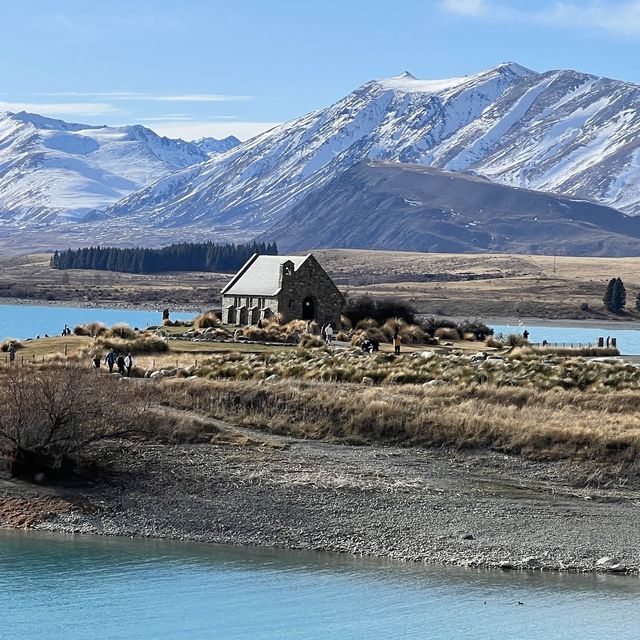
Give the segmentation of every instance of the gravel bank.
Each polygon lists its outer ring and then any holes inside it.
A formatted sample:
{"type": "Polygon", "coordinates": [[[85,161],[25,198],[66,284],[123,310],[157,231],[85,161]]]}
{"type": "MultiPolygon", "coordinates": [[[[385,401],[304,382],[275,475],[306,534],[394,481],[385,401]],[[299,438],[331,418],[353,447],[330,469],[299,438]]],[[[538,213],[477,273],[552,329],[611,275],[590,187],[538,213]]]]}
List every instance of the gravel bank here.
{"type": "Polygon", "coordinates": [[[5,496],[56,495],[73,504],[70,509],[49,513],[45,522],[35,521],[33,528],[56,532],[158,537],[224,543],[342,552],[463,566],[578,571],[602,570],[637,573],[640,566],[640,490],[625,485],[603,490],[576,489],[571,481],[575,472],[568,463],[533,462],[491,452],[471,453],[378,447],[352,447],[235,432],[223,443],[174,446],[147,444],[105,446],[102,455],[107,461],[106,479],[93,486],[36,489],[6,480],[0,483],[0,494],[5,496]]]}

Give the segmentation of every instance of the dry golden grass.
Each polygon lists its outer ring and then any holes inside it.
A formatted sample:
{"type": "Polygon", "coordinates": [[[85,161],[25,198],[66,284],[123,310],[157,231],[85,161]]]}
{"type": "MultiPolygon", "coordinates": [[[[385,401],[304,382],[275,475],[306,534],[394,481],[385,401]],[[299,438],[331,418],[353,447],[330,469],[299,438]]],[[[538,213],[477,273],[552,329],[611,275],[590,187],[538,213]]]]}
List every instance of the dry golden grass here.
{"type": "Polygon", "coordinates": [[[167,384],[163,401],[173,407],[196,410],[216,418],[305,438],[322,438],[350,443],[376,441],[427,446],[450,445],[461,447],[487,447],[536,458],[575,458],[612,461],[633,460],[640,452],[640,426],[636,418],[640,405],[640,395],[632,391],[602,394],[563,390],[544,392],[539,390],[476,385],[427,388],[408,384],[400,388],[368,388],[357,385],[322,383],[285,382],[263,386],[243,382],[173,380],[167,384]]]}
{"type": "Polygon", "coordinates": [[[193,323],[193,327],[196,329],[202,329],[211,327],[215,327],[219,325],[221,321],[220,317],[216,314],[212,312],[206,312],[196,317],[193,323]]]}

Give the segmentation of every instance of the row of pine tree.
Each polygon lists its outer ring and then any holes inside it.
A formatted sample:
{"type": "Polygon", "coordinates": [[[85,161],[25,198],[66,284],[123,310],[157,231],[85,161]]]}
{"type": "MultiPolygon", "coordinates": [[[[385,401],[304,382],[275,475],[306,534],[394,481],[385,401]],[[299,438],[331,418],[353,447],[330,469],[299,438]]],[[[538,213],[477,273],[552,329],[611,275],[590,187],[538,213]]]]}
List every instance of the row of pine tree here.
{"type": "Polygon", "coordinates": [[[141,248],[89,247],[73,250],[56,251],[51,258],[51,267],[58,269],[87,269],[134,273],[156,273],[174,271],[235,272],[255,253],[263,255],[278,255],[276,243],[221,244],[207,243],[180,243],[157,249],[141,248]]]}

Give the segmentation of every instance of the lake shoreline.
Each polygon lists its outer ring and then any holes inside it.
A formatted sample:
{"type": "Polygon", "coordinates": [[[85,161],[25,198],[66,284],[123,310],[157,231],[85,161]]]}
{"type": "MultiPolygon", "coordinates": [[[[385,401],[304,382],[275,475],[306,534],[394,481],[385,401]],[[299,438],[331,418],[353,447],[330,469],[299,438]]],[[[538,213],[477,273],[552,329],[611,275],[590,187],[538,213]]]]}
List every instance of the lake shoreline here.
{"type": "MultiPolygon", "coordinates": [[[[105,445],[100,454],[107,464],[105,477],[80,487],[42,487],[6,480],[0,483],[0,496],[34,500],[33,509],[47,510],[37,501],[54,497],[68,502],[68,509],[49,510],[31,524],[34,529],[60,533],[159,538],[249,546],[326,551],[445,565],[502,569],[582,572],[605,571],[637,575],[640,569],[640,519],[637,508],[640,490],[626,486],[603,489],[575,487],[576,465],[569,462],[536,462],[493,452],[469,452],[373,446],[357,447],[250,433],[228,444],[173,445],[143,444],[105,445]]],[[[17,526],[1,515],[0,526],[17,526]]]]}
{"type": "MultiPolygon", "coordinates": [[[[130,311],[145,311],[162,314],[163,308],[149,303],[133,304],[129,302],[117,301],[100,302],[80,300],[70,300],[52,301],[40,299],[22,298],[0,298],[0,305],[9,306],[16,305],[25,306],[65,308],[74,309],[80,308],[89,309],[108,309],[130,311]]],[[[169,312],[173,314],[180,313],[202,313],[202,307],[195,305],[182,305],[178,308],[171,308],[169,312]]]]}

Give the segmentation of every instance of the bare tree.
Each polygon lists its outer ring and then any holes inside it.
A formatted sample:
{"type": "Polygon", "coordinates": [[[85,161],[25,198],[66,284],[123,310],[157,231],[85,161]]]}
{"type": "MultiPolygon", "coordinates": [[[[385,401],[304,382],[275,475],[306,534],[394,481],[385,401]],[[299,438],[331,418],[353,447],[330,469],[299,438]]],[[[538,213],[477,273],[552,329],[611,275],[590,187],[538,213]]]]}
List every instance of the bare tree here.
{"type": "Polygon", "coordinates": [[[69,365],[40,369],[30,366],[3,367],[0,371],[0,451],[8,462],[9,470],[15,475],[60,469],[70,470],[75,467],[81,453],[92,443],[109,438],[121,438],[143,430],[143,414],[147,412],[147,405],[131,385],[131,381],[123,382],[81,367],[69,365]]]}

